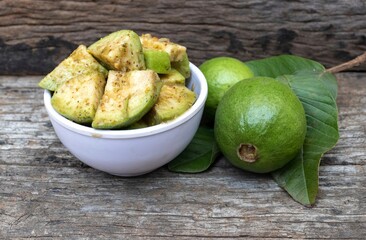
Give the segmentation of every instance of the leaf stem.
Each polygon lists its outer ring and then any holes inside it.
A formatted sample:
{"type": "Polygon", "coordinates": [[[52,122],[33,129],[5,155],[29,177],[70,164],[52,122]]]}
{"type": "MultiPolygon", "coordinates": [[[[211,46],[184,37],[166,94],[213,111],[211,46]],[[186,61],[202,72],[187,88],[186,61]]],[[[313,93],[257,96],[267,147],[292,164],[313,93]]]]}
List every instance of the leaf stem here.
{"type": "Polygon", "coordinates": [[[326,70],[328,72],[333,74],[350,69],[356,66],[358,66],[363,63],[366,62],[366,52],[363,53],[363,54],[349,61],[333,67],[326,70]]]}

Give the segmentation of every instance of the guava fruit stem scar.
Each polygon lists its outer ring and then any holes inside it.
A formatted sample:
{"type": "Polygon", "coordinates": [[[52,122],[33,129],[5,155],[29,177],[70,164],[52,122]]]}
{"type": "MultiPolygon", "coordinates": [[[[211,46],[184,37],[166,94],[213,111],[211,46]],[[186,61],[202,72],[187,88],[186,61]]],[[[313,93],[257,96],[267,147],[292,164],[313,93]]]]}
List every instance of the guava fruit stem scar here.
{"type": "Polygon", "coordinates": [[[237,154],[239,158],[243,161],[250,163],[254,163],[257,159],[257,149],[254,145],[250,144],[247,144],[241,143],[237,149],[237,154]]]}

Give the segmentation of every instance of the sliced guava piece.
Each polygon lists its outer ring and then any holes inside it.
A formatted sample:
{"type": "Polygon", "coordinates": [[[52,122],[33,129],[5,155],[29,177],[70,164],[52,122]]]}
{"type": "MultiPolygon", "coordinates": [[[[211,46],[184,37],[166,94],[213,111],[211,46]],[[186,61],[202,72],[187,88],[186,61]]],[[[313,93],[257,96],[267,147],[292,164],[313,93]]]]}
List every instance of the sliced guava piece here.
{"type": "Polygon", "coordinates": [[[186,78],[190,77],[190,73],[189,60],[188,55],[189,54],[185,53],[180,61],[175,61],[171,62],[171,66],[176,69],[186,78]]]}
{"type": "Polygon", "coordinates": [[[141,42],[138,35],[134,31],[130,30],[121,30],[112,33],[102,38],[96,42],[89,46],[88,51],[104,65],[111,70],[126,71],[137,70],[141,70],[145,69],[145,65],[141,42]]]}
{"type": "Polygon", "coordinates": [[[102,129],[120,129],[129,126],[143,117],[152,107],[158,98],[162,83],[157,73],[151,70],[137,70],[125,72],[111,70],[109,72],[108,79],[103,96],[96,113],[92,126],[93,128],[102,129]]]}
{"type": "Polygon", "coordinates": [[[171,62],[176,61],[182,61],[186,52],[186,47],[170,41],[168,38],[160,38],[154,37],[150,34],[141,34],[140,39],[144,49],[150,49],[161,50],[166,52],[169,54],[171,62]]]}
{"type": "Polygon", "coordinates": [[[97,71],[93,71],[88,73],[82,74],[68,80],[61,85],[54,93],[51,99],[51,103],[54,109],[59,113],[65,117],[75,122],[82,124],[90,124],[93,120],[100,100],[103,94],[106,81],[104,74],[97,71]]]}
{"type": "Polygon", "coordinates": [[[54,91],[61,85],[66,81],[79,75],[87,72],[96,71],[102,73],[106,78],[108,72],[87,50],[86,46],[81,45],[76,49],[65,59],[52,71],[48,74],[40,81],[38,85],[43,88],[52,91],[54,91]]]}
{"type": "Polygon", "coordinates": [[[185,78],[180,72],[173,68],[169,71],[169,72],[165,74],[161,74],[159,75],[161,80],[162,80],[163,84],[180,84],[185,85],[185,78]]]}
{"type": "Polygon", "coordinates": [[[145,63],[147,69],[149,69],[153,70],[159,74],[164,74],[169,72],[171,68],[170,59],[169,54],[166,52],[161,50],[149,49],[144,49],[143,51],[144,55],[145,63]]]}
{"type": "Polygon", "coordinates": [[[155,104],[149,112],[144,119],[149,125],[154,125],[174,119],[182,114],[190,108],[194,103],[196,99],[196,94],[185,86],[180,84],[170,85],[164,84],[161,89],[157,102],[155,104]]]}

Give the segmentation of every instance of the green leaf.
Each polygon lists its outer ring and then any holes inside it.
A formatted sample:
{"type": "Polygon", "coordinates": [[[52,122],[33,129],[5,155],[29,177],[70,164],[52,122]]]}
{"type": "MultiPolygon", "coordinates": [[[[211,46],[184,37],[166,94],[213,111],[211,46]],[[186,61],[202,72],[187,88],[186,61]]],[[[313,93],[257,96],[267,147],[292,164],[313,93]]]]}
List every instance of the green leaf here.
{"type": "Polygon", "coordinates": [[[219,150],[215,142],[213,129],[206,128],[200,127],[197,131],[193,139],[184,151],[172,161],[168,163],[168,169],[174,172],[193,173],[197,173],[202,172],[208,169],[213,163],[216,159],[219,153],[219,150]]]}
{"type": "Polygon", "coordinates": [[[291,75],[298,71],[303,70],[319,70],[323,71],[324,67],[319,63],[315,61],[297,56],[291,55],[279,55],[281,56],[276,56],[263,59],[249,61],[244,63],[253,71],[255,76],[263,76],[275,78],[284,75],[291,75]]]}
{"type": "Polygon", "coordinates": [[[294,75],[287,75],[276,78],[281,81],[288,84],[299,98],[305,110],[307,122],[307,133],[302,150],[296,158],[279,170],[272,173],[276,182],[282,187],[297,201],[305,205],[310,205],[314,204],[318,190],[318,176],[319,166],[322,155],[331,149],[337,142],[339,138],[338,125],[338,112],[336,103],[337,91],[337,83],[335,78],[332,74],[322,71],[303,70],[295,73],[294,75]]]}

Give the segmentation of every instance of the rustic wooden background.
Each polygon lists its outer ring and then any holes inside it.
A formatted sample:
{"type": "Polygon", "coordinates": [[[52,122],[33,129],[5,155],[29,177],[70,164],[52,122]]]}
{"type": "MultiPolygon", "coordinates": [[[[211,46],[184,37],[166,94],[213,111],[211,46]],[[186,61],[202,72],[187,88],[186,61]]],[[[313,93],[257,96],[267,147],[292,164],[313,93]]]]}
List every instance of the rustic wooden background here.
{"type": "Polygon", "coordinates": [[[40,76],[0,76],[0,239],[35,239],[39,240],[78,239],[147,239],[187,240],[194,239],[330,239],[364,240],[366,235],[366,99],[366,73],[338,73],[339,87],[338,105],[340,110],[339,118],[340,138],[338,144],[324,156],[320,168],[319,194],[315,205],[311,208],[305,207],[292,200],[290,196],[276,184],[268,174],[252,174],[235,168],[222,158],[208,171],[198,174],[180,174],[169,172],[166,166],[144,176],[129,178],[115,177],[86,166],[69,153],[58,139],[53,130],[42,101],[43,91],[37,86],[40,76]]]}
{"type": "Polygon", "coordinates": [[[321,1],[299,0],[284,1],[276,0],[219,0],[215,1],[171,0],[128,0],[124,1],[102,0],[0,0],[0,85],[0,239],[225,239],[366,239],[366,63],[354,69],[358,72],[338,73],[339,91],[338,95],[340,139],[336,146],[323,157],[319,174],[320,178],[318,199],[312,208],[305,207],[292,200],[268,175],[250,174],[235,168],[222,158],[207,172],[200,174],[184,174],[170,173],[165,166],[145,176],[129,178],[111,176],[84,165],[68,152],[55,135],[43,105],[42,90],[37,85],[43,74],[47,73],[79,44],[89,44],[114,30],[133,29],[139,34],[149,32],[172,40],[187,46],[191,61],[198,65],[208,58],[225,55],[248,60],[286,53],[290,53],[314,59],[330,67],[355,57],[366,50],[366,0],[325,0],[321,1]]]}
{"type": "MultiPolygon", "coordinates": [[[[366,0],[327,0],[319,1],[303,0],[291,1],[275,0],[271,1],[257,0],[212,0],[162,0],[158,1],[146,0],[128,0],[124,1],[106,0],[84,0],[80,1],[64,0],[0,0],[0,74],[20,75],[45,74],[64,58],[79,44],[88,44],[113,31],[121,29],[131,29],[140,34],[148,32],[161,36],[167,37],[188,47],[190,57],[192,62],[199,65],[203,60],[216,56],[229,55],[245,60],[260,58],[285,53],[290,53],[317,60],[329,67],[353,58],[366,50],[366,0]]],[[[366,70],[364,65],[355,70],[366,70]]]]}

